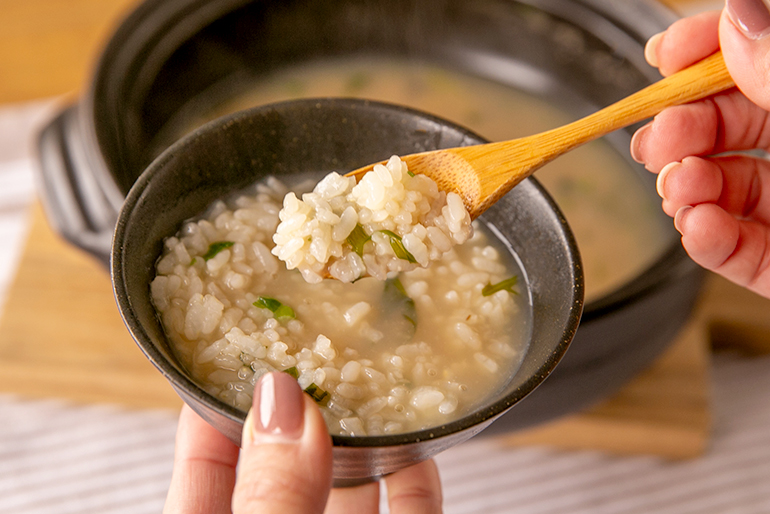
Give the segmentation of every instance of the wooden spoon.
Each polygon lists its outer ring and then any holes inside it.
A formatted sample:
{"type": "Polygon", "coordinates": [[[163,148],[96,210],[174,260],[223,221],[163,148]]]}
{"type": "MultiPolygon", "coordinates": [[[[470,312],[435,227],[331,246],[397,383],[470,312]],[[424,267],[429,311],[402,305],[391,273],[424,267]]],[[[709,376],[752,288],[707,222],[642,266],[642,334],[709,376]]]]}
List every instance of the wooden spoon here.
{"type": "MultiPolygon", "coordinates": [[[[720,50],[703,60],[588,116],[564,126],[531,136],[507,141],[424,152],[400,157],[412,172],[427,175],[437,183],[439,189],[460,194],[473,220],[520,182],[541,167],[557,157],[579,146],[619,129],[656,115],[665,108],[697,100],[733,87],[734,83],[727,70],[720,50]]],[[[376,163],[354,170],[346,175],[358,178],[373,168],[376,163]]]]}

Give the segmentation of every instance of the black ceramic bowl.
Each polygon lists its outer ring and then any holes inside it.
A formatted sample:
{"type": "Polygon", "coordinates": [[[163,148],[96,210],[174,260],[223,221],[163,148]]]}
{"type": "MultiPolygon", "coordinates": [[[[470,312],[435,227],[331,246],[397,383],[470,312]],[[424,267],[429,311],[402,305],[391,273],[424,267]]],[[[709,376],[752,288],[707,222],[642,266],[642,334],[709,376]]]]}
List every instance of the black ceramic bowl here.
{"type": "MultiPolygon", "coordinates": [[[[644,41],[674,21],[672,14],[653,1],[577,0],[273,0],[146,0],[115,30],[95,68],[90,87],[76,103],[63,110],[41,135],[42,198],[51,224],[68,240],[106,262],[118,210],[141,171],[181,132],[272,73],[337,58],[380,59],[424,63],[532,94],[578,117],[618,100],[660,78],[643,60],[644,41]]],[[[604,296],[588,301],[572,348],[552,377],[516,409],[516,416],[503,416],[491,429],[510,430],[527,427],[584,409],[609,395],[653,361],[670,344],[689,317],[704,275],[687,257],[668,219],[663,251],[635,276],[604,296]]],[[[632,128],[614,133],[606,141],[644,184],[651,200],[657,202],[654,177],[627,156],[632,128]]],[[[653,215],[664,216],[657,208],[653,215]]]]}
{"type": "MultiPolygon", "coordinates": [[[[141,349],[196,412],[238,444],[245,414],[205,392],[188,376],[173,354],[151,302],[149,285],[154,276],[154,265],[161,252],[163,239],[176,233],[183,221],[199,214],[214,201],[270,175],[286,179],[297,173],[343,171],[400,154],[483,142],[477,136],[457,126],[408,109],[360,100],[323,99],[294,101],[245,111],[209,124],[172,146],[150,165],[131,189],[118,219],[112,251],[112,274],[116,298],[124,321],[141,349]]],[[[535,180],[527,180],[489,210],[481,220],[497,229],[520,259],[525,280],[521,289],[529,293],[531,304],[531,337],[523,362],[506,387],[483,406],[459,420],[427,430],[388,436],[333,437],[335,485],[349,485],[380,476],[427,458],[478,433],[532,391],[553,371],[574,336],[582,310],[583,278],[575,241],[560,211],[535,180]]]]}

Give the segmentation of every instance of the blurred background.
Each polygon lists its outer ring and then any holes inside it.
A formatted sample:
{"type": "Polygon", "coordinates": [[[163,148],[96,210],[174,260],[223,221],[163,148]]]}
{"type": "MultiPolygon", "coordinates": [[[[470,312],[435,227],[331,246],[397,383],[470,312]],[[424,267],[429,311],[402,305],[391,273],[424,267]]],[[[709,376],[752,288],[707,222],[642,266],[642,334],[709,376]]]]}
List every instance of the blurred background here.
{"type": "MultiPolygon", "coordinates": [[[[0,513],[148,513],[161,511],[171,474],[176,417],[182,402],[136,347],[121,324],[104,263],[60,238],[41,205],[36,141],[40,130],[63,108],[85,93],[101,51],[121,21],[140,4],[134,0],[0,0],[0,309],[0,513]]],[[[770,494],[765,481],[770,472],[770,399],[770,322],[768,302],[709,274],[691,318],[671,346],[650,365],[597,405],[522,431],[499,430],[443,453],[437,458],[445,489],[445,510],[449,513],[497,512],[514,513],[770,512],[770,494]]],[[[721,7],[723,2],[699,0],[668,0],[664,5],[682,16],[721,7]]]]}

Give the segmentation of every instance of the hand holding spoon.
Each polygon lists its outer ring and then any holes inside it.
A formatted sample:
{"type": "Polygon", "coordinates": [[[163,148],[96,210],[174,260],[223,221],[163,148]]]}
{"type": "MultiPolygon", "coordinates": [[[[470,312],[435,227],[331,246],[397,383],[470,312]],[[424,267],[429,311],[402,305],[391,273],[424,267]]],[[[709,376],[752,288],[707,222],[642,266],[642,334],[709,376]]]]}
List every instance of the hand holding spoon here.
{"type": "MultiPolygon", "coordinates": [[[[455,192],[462,198],[472,218],[476,218],[521,181],[552,160],[573,149],[616,130],[654,116],[665,108],[698,100],[733,87],[734,83],[727,70],[720,50],[703,60],[653,84],[609,106],[579,120],[558,128],[523,138],[479,145],[438,150],[402,156],[410,171],[423,174],[435,181],[441,190],[455,192]]],[[[372,164],[347,173],[358,178],[373,168],[372,164]]]]}

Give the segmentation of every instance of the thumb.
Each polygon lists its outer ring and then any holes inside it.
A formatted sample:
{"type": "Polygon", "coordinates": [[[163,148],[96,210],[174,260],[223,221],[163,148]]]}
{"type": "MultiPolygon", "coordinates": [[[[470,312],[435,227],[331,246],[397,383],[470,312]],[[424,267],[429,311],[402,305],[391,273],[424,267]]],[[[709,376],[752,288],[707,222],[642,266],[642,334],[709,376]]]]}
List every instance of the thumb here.
{"type": "Polygon", "coordinates": [[[766,110],[770,110],[770,8],[764,0],[727,0],[721,17],[719,29],[720,43],[727,67],[738,88],[753,102],[766,110]]]}
{"type": "Polygon", "coordinates": [[[237,514],[258,512],[268,514],[293,514],[322,513],[331,487],[332,467],[331,439],[320,411],[311,398],[303,393],[295,379],[286,373],[274,372],[262,376],[255,387],[253,405],[244,424],[241,455],[233,498],[233,512],[237,514]]]}

